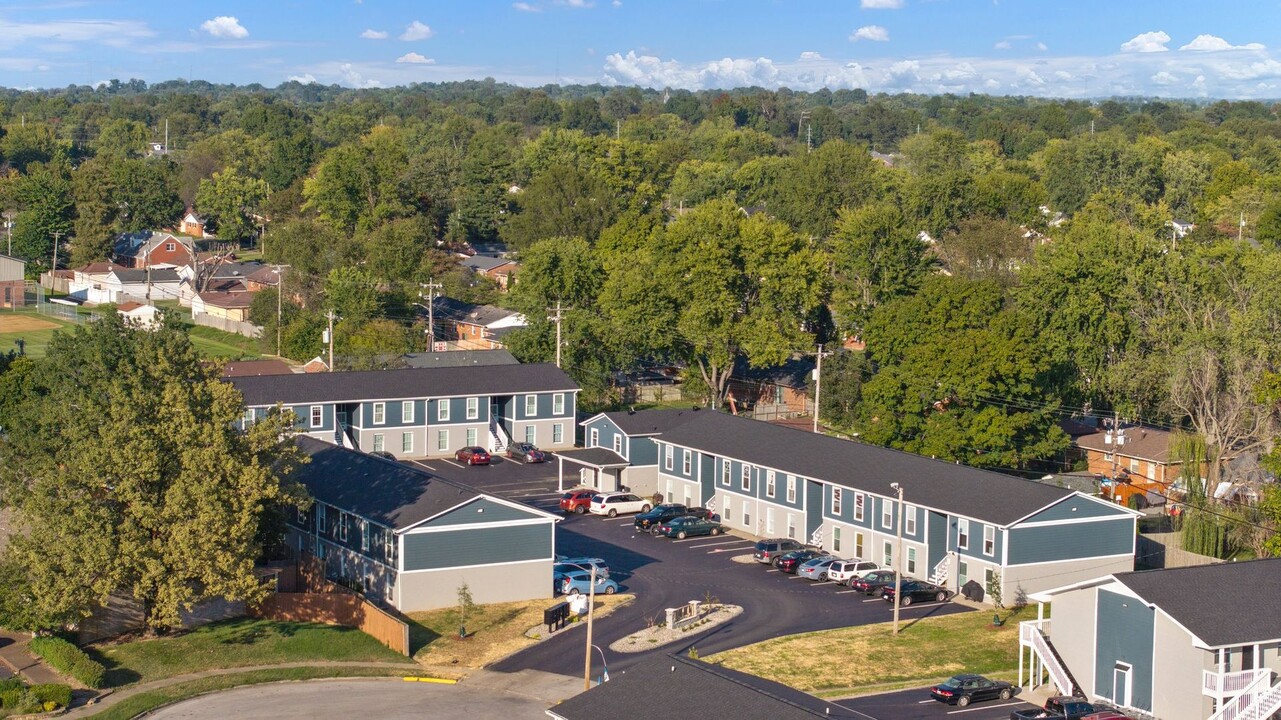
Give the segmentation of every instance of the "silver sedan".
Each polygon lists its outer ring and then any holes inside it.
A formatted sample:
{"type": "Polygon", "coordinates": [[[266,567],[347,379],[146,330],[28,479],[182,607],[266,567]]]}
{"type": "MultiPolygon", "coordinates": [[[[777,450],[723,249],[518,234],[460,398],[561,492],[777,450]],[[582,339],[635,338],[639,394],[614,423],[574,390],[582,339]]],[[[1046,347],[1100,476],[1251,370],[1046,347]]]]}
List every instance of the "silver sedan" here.
{"type": "Polygon", "coordinates": [[[831,556],[815,558],[803,564],[797,571],[797,575],[810,580],[819,581],[826,581],[828,578],[828,570],[832,564],[839,561],[841,559],[831,556]]]}

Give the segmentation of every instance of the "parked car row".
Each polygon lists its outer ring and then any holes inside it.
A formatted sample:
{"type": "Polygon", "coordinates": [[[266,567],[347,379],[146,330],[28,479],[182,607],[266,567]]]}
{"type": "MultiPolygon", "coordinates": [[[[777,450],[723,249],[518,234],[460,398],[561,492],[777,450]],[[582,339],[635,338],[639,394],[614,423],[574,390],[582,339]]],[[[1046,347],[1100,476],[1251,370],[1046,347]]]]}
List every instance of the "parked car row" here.
{"type": "MultiPolygon", "coordinates": [[[[517,442],[508,446],[505,451],[506,457],[527,464],[544,462],[548,460],[548,456],[546,452],[529,443],[517,442]]],[[[468,465],[490,465],[492,458],[491,453],[483,447],[477,446],[466,446],[455,452],[455,460],[468,465]]]]}
{"type": "MultiPolygon", "coordinates": [[[[895,597],[895,574],[893,570],[881,568],[877,563],[859,558],[842,558],[816,547],[806,546],[794,539],[764,539],[756,543],[753,558],[763,564],[769,564],[780,571],[818,582],[831,582],[849,587],[866,595],[879,595],[888,602],[893,602],[895,597]]],[[[945,588],[924,581],[903,577],[900,603],[905,606],[920,601],[945,602],[952,594],[945,588]]]]}
{"type": "Polygon", "coordinates": [[[552,575],[553,591],[568,595],[591,593],[593,568],[595,572],[595,593],[614,594],[620,589],[618,583],[610,578],[610,570],[603,559],[591,557],[569,557],[556,555],[552,575]]]}

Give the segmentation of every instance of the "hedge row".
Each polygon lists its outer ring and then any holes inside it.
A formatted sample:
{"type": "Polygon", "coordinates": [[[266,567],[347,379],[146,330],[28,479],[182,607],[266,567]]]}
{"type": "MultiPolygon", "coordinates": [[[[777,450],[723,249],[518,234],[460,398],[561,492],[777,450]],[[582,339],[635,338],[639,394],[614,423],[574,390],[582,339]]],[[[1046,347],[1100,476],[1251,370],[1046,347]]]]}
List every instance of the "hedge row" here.
{"type": "Polygon", "coordinates": [[[56,669],[70,676],[86,686],[95,689],[101,687],[106,672],[103,665],[95,661],[73,644],[61,638],[53,637],[39,637],[31,639],[30,650],[43,659],[56,669]]]}
{"type": "Polygon", "coordinates": [[[72,691],[69,686],[61,684],[46,684],[27,687],[19,677],[0,681],[0,709],[24,714],[29,713],[47,712],[67,707],[71,704],[72,691]]]}

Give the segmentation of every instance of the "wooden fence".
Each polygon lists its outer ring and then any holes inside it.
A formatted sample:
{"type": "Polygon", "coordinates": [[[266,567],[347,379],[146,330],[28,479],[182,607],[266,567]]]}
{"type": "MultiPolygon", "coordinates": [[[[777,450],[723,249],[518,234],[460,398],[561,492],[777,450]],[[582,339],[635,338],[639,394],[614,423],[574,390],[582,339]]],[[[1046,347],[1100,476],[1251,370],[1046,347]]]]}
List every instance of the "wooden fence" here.
{"type": "Polygon", "coordinates": [[[255,338],[261,337],[263,328],[252,323],[233,320],[205,313],[192,313],[192,320],[194,324],[210,327],[231,333],[239,334],[246,337],[255,338]]]}
{"type": "Polygon", "coordinates": [[[1199,566],[1224,562],[1219,559],[1186,551],[1181,546],[1181,533],[1177,532],[1141,534],[1137,537],[1136,550],[1136,570],[1199,566]]]}
{"type": "Polygon", "coordinates": [[[379,607],[355,592],[324,579],[322,563],[312,555],[303,555],[294,573],[280,573],[280,588],[296,590],[295,592],[276,592],[250,611],[252,616],[287,622],[310,622],[358,628],[391,649],[406,656],[410,655],[408,624],[390,612],[379,607]]]}

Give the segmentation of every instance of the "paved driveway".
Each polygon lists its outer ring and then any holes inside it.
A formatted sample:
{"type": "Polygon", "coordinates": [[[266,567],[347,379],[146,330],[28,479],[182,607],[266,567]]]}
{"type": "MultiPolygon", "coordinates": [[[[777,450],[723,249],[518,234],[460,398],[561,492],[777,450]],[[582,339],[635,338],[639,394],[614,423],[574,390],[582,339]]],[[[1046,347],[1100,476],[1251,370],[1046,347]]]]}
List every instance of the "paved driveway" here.
{"type": "Polygon", "coordinates": [[[158,720],[221,720],[225,718],[244,720],[314,720],[318,718],[378,718],[382,720],[459,717],[499,720],[545,717],[546,701],[490,689],[406,682],[398,679],[367,679],[268,684],[229,690],[188,700],[160,710],[149,716],[158,720]]]}
{"type": "Polygon", "coordinates": [[[1009,701],[994,700],[976,703],[966,708],[961,708],[937,702],[931,698],[926,688],[834,701],[841,706],[853,711],[866,720],[1006,720],[1012,711],[1034,709],[1033,705],[1021,701],[1016,698],[1009,701]]]}
{"type": "MultiPolygon", "coordinates": [[[[607,645],[645,626],[650,618],[662,623],[666,609],[709,597],[744,607],[744,613],[732,621],[653,651],[686,653],[692,646],[705,655],[776,637],[810,631],[890,621],[893,608],[879,598],[868,598],[838,584],[810,582],[761,565],[733,563],[732,557],[750,553],[755,541],[729,536],[691,538],[680,541],[634,533],[631,516],[608,518],[590,515],[572,515],[559,522],[556,534],[557,553],[568,555],[586,555],[604,558],[624,592],[636,594],[637,601],[594,624],[594,643],[603,650],[611,673],[625,669],[646,653],[613,653],[607,645]]],[[[495,465],[468,467],[450,461],[434,460],[417,462],[437,475],[558,514],[557,462],[527,466],[495,457],[495,465]]],[[[581,676],[583,634],[576,631],[558,635],[494,665],[491,669],[508,672],[530,669],[581,676]]],[[[968,611],[960,605],[925,603],[902,609],[901,618],[906,622],[922,617],[968,611]]],[[[577,476],[566,479],[570,487],[577,482],[577,476]]]]}

